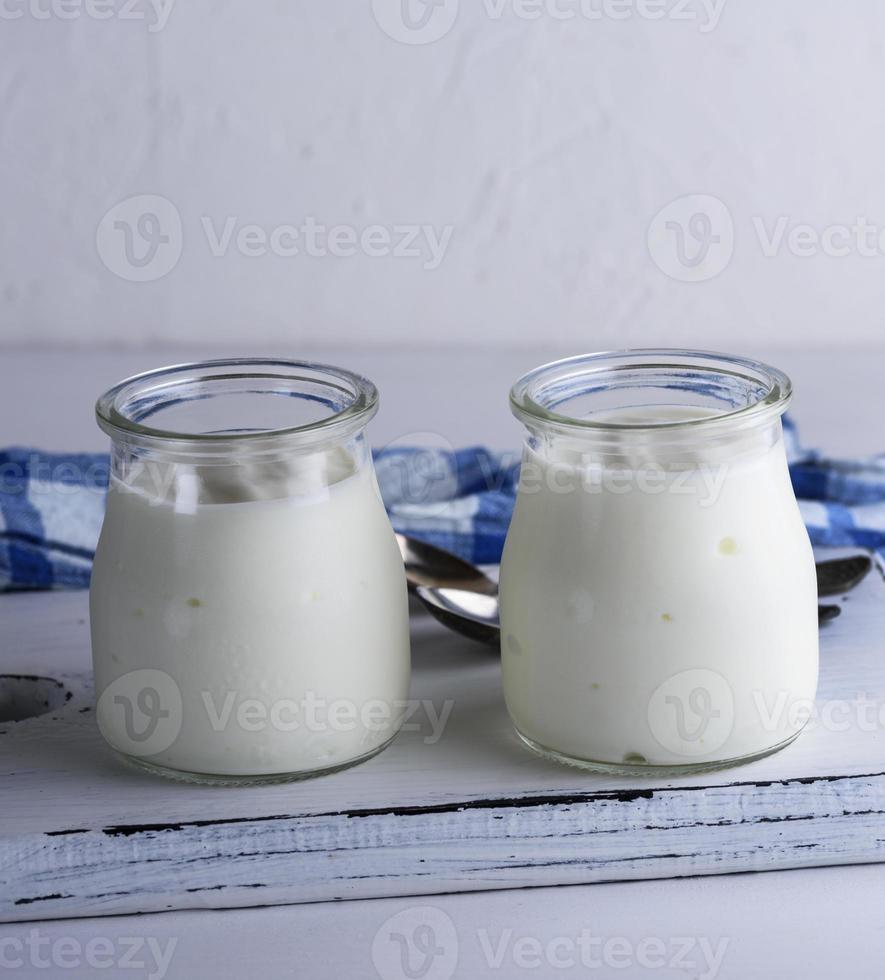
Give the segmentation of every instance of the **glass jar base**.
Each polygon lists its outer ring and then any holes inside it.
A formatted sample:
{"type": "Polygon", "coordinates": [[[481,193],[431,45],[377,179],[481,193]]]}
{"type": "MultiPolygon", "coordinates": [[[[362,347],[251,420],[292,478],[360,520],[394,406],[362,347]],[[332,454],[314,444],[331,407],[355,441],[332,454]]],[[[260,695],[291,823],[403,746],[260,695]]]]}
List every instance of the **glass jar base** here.
{"type": "Polygon", "coordinates": [[[515,730],[521,741],[534,753],[544,758],[561,764],[591,772],[608,775],[669,777],[716,771],[750,763],[774,754],[792,743],[801,733],[801,729],[783,741],[771,747],[747,755],[721,760],[673,765],[631,762],[613,763],[596,761],[569,756],[542,745],[516,729],[515,730]]]}
{"type": "Polygon", "coordinates": [[[180,770],[137,758],[115,750],[115,754],[127,765],[143,772],[180,782],[192,784],[225,787],[238,787],[266,785],[301,781],[342,771],[366,762],[386,749],[396,737],[395,733],[391,738],[367,753],[342,763],[309,771],[247,775],[229,775],[206,773],[197,773],[180,770]]]}

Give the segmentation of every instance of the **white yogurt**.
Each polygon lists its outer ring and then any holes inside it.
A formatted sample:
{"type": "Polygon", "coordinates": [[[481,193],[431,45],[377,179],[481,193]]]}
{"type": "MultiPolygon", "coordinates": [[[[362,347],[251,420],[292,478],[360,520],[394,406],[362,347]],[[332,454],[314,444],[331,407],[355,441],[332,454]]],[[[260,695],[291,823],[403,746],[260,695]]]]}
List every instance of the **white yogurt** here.
{"type": "Polygon", "coordinates": [[[184,773],[245,776],[311,772],[348,764],[382,747],[397,730],[410,679],[407,595],[403,566],[370,464],[358,466],[341,450],[275,463],[216,466],[157,465],[123,483],[113,479],[93,573],[91,616],[99,726],[106,739],[123,753],[184,773]]]}
{"type": "MultiPolygon", "coordinates": [[[[659,452],[660,434],[633,440],[596,457],[576,440],[556,439],[525,450],[521,485],[501,567],[502,668],[507,705],[517,729],[535,746],[571,760],[621,765],[677,765],[714,763],[759,754],[793,737],[802,726],[801,704],[815,695],[818,658],[816,579],[810,544],[791,488],[779,422],[740,436],[694,443],[689,450],[659,452]]],[[[704,414],[694,409],[654,409],[655,418],[688,419],[704,414]]],[[[607,420],[642,422],[649,419],[620,412],[607,420]]]]}

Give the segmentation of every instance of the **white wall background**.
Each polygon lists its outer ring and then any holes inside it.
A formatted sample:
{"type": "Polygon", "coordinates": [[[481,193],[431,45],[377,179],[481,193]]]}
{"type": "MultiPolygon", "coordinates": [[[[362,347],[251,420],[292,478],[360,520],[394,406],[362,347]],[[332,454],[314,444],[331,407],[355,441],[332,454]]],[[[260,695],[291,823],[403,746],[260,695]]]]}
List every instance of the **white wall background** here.
{"type": "Polygon", "coordinates": [[[403,25],[399,0],[170,0],[103,0],[0,0],[0,345],[233,343],[250,350],[329,344],[561,344],[571,349],[687,343],[713,348],[867,346],[880,343],[885,299],[885,134],[885,4],[859,0],[470,0],[440,0],[423,32],[403,25]],[[428,225],[451,239],[438,268],[424,258],[366,254],[385,250],[382,231],[354,256],[305,255],[303,238],[265,254],[255,230],[238,246],[242,226],[301,228],[310,219],[360,235],[370,226],[428,225]],[[227,220],[236,228],[225,253],[215,256],[205,222],[220,234],[227,220]],[[673,208],[652,226],[659,209],[683,195],[705,195],[673,208]],[[781,247],[764,245],[781,218],[781,247]],[[131,226],[133,264],[127,257],[123,222],[131,226]],[[105,213],[132,195],[151,195],[142,200],[105,213]]]}

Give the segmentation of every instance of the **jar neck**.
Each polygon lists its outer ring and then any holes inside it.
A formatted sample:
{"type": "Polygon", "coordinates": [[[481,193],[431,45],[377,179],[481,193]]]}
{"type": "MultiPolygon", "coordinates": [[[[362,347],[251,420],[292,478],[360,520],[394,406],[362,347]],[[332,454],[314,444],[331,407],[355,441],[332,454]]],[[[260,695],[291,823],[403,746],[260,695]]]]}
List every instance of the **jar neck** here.
{"type": "Polygon", "coordinates": [[[705,445],[724,445],[750,440],[777,423],[790,401],[792,389],[789,379],[777,369],[748,359],[704,352],[656,349],[590,354],[542,366],[520,379],[511,391],[511,409],[539,444],[556,438],[579,443],[600,453],[644,451],[675,455],[705,445]]]}
{"type": "Polygon", "coordinates": [[[191,511],[200,505],[314,497],[371,466],[371,453],[363,431],[344,439],[330,440],[321,445],[294,451],[283,446],[277,452],[267,451],[261,454],[230,452],[211,455],[168,453],[161,449],[150,451],[121,439],[113,441],[111,457],[111,490],[136,492],[153,504],[168,504],[180,511],[191,511]]]}
{"type": "Polygon", "coordinates": [[[270,461],[286,456],[323,452],[358,436],[378,409],[377,388],[365,378],[340,368],[305,361],[254,359],[208,361],[165,368],[130,378],[111,388],[96,403],[97,424],[130,453],[169,462],[227,466],[231,461],[270,461]]]}
{"type": "Polygon", "coordinates": [[[687,429],[657,430],[639,430],[571,433],[540,423],[527,426],[525,445],[527,454],[539,462],[575,467],[600,466],[608,468],[683,470],[722,465],[775,451],[783,452],[783,440],[780,416],[756,421],[752,424],[708,430],[687,429]]]}

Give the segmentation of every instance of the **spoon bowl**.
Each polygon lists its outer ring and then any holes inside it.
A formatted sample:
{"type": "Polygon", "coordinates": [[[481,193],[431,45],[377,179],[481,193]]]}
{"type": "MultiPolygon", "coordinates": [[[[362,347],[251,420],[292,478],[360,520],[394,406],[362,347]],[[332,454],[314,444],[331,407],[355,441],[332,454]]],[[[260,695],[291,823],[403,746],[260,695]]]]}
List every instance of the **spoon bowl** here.
{"type": "Polygon", "coordinates": [[[413,592],[419,587],[455,589],[490,595],[497,595],[497,584],[473,564],[445,550],[398,532],[395,536],[404,561],[409,588],[413,592]]]}
{"type": "Polygon", "coordinates": [[[497,647],[500,641],[500,631],[497,596],[459,589],[418,586],[415,591],[417,596],[432,615],[443,625],[472,639],[497,647]]]}

